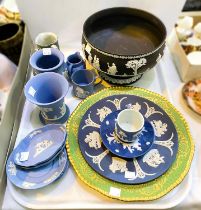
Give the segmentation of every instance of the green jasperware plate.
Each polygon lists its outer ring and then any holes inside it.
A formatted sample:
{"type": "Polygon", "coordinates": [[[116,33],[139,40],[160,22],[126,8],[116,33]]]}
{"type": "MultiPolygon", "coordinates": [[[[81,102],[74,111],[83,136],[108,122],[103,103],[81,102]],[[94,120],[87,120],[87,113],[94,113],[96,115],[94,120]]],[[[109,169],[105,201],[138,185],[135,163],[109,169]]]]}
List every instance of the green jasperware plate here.
{"type": "Polygon", "coordinates": [[[194,151],[194,144],[187,124],[183,117],[167,99],[158,94],[141,88],[123,87],[114,87],[110,88],[104,89],[95,94],[90,96],[80,103],[69,119],[67,126],[68,138],[67,145],[67,149],[70,161],[80,179],[86,184],[93,189],[109,197],[125,201],[145,201],[158,199],[166,194],[180,184],[189,171],[193,157],[194,151]],[[122,184],[106,179],[94,171],[88,164],[83,157],[79,148],[78,137],[79,124],[85,112],[96,102],[106,97],[118,94],[129,94],[143,97],[153,102],[162,108],[170,117],[174,124],[178,134],[178,153],[175,161],[170,168],[165,174],[154,180],[143,184],[133,185],[122,184]]]}

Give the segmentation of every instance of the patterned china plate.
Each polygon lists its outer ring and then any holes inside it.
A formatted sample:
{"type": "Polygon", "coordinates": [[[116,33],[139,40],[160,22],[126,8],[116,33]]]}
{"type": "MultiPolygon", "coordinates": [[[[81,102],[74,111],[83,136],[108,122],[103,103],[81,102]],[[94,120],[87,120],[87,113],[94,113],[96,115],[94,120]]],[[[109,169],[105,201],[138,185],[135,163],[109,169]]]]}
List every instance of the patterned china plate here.
{"type": "Polygon", "coordinates": [[[66,170],[67,167],[69,167],[69,161],[67,156],[66,149],[64,149],[53,161],[46,165],[36,169],[27,170],[17,167],[14,163],[14,153],[12,152],[7,162],[6,169],[8,179],[16,186],[23,189],[36,189],[44,187],[55,181],[61,177],[66,170]]]}
{"type": "MultiPolygon", "coordinates": [[[[83,116],[79,126],[78,138],[80,149],[85,159],[92,168],[101,175],[107,178],[117,182],[129,184],[136,184],[148,182],[160,176],[166,172],[175,160],[178,147],[178,139],[175,127],[168,115],[156,104],[144,98],[133,95],[121,94],[123,95],[113,95],[100,100],[92,105],[83,116]],[[110,151],[103,146],[100,134],[100,127],[105,118],[112,112],[127,108],[133,109],[140,112],[153,126],[155,130],[155,140],[151,149],[143,156],[138,157],[135,159],[126,159],[114,156],[110,151]]],[[[116,141],[113,134],[110,132],[108,137],[113,144],[116,141]]],[[[133,150],[133,144],[127,144],[127,150],[133,150]]],[[[140,145],[138,145],[139,149],[140,145]]]]}
{"type": "Polygon", "coordinates": [[[133,158],[138,157],[145,154],[151,147],[154,141],[155,137],[154,133],[154,129],[151,123],[147,120],[145,122],[144,127],[140,134],[138,135],[133,143],[127,143],[120,141],[116,135],[115,134],[115,122],[119,113],[120,113],[120,110],[111,113],[107,115],[101,124],[100,130],[100,134],[102,141],[106,148],[114,154],[121,157],[126,158],[133,158]]]}
{"type": "Polygon", "coordinates": [[[183,92],[183,96],[186,101],[187,105],[195,112],[200,115],[201,115],[201,79],[197,79],[190,81],[184,85],[182,92],[183,92]]]}
{"type": "MultiPolygon", "coordinates": [[[[194,144],[187,124],[185,120],[172,104],[164,97],[158,94],[141,88],[123,87],[114,87],[105,89],[90,96],[79,104],[75,111],[70,116],[67,126],[68,138],[67,145],[67,149],[70,161],[80,179],[91,188],[109,197],[125,201],[145,201],[157,199],[165,195],[180,184],[189,171],[193,157],[194,151],[194,144]],[[82,142],[83,148],[91,148],[92,154],[87,154],[95,156],[98,158],[93,158],[88,156],[86,161],[86,154],[84,157],[79,147],[81,146],[78,136],[81,120],[84,126],[82,119],[86,112],[90,109],[92,105],[103,99],[115,95],[119,95],[120,99],[122,95],[127,95],[143,97],[142,100],[146,99],[153,103],[159,105],[154,108],[160,108],[160,110],[151,108],[147,114],[146,117],[152,121],[155,119],[154,123],[158,132],[155,134],[158,136],[156,140],[157,144],[153,144],[153,146],[157,146],[165,149],[166,147],[159,144],[164,144],[158,139],[167,137],[166,145],[167,147],[166,154],[160,154],[160,157],[164,156],[163,160],[166,160],[167,155],[172,159],[175,154],[175,150],[173,150],[173,154],[171,157],[171,150],[168,148],[173,148],[172,141],[175,139],[172,135],[168,125],[174,124],[178,137],[178,149],[175,161],[173,161],[172,166],[163,175],[152,181],[137,185],[132,185],[124,184],[112,181],[96,172],[88,163],[87,160],[92,163],[94,159],[94,164],[99,171],[99,164],[105,171],[105,167],[103,164],[104,160],[108,155],[100,161],[101,157],[100,154],[105,155],[105,153],[111,154],[104,147],[99,139],[99,135],[97,135],[97,145],[89,138],[88,140],[91,144],[82,142]],[[163,110],[164,115],[153,112],[163,110]],[[160,115],[159,119],[156,119],[156,115],[160,115]]],[[[146,107],[146,104],[135,104],[135,101],[132,101],[133,107],[138,108],[141,106],[146,107]]],[[[119,103],[116,99],[115,104],[110,103],[111,106],[119,108],[119,103]]],[[[137,175],[149,177],[144,173],[144,168],[140,168],[143,170],[137,175]]],[[[92,120],[100,115],[93,115],[89,113],[92,120]]],[[[84,128],[84,130],[88,129],[89,133],[92,127],[88,126],[84,128]]],[[[121,106],[125,105],[126,100],[121,102],[121,106]]],[[[161,162],[157,167],[161,167],[164,163],[161,162]]],[[[100,124],[95,124],[98,129],[98,133],[100,124]]],[[[120,174],[125,174],[125,172],[117,171],[120,174]]],[[[134,171],[134,164],[131,163],[133,171],[134,171]]],[[[92,121],[88,118],[87,122],[89,123],[92,121]]],[[[115,156],[111,155],[110,160],[115,156]]],[[[82,137],[83,142],[86,137],[82,137]]],[[[139,171],[140,167],[137,167],[137,171],[139,171]]],[[[105,104],[99,104],[103,107],[105,104]]],[[[112,164],[110,162],[106,164],[108,165],[112,164]]],[[[100,119],[103,120],[104,116],[100,119]]]]}
{"type": "Polygon", "coordinates": [[[14,151],[14,163],[19,166],[27,168],[40,166],[42,164],[54,157],[59,151],[65,143],[66,139],[66,133],[65,129],[63,125],[55,124],[51,124],[53,125],[48,125],[33,131],[24,138],[19,144],[14,151]]]}

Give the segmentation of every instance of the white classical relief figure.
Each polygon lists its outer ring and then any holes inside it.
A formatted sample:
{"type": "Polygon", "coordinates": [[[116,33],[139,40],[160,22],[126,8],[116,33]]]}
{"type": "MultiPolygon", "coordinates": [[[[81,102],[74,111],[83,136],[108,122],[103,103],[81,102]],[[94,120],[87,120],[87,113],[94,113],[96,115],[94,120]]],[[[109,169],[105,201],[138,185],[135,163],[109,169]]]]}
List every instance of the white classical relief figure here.
{"type": "Polygon", "coordinates": [[[117,173],[115,172],[118,171],[123,172],[128,171],[128,170],[126,166],[126,160],[116,157],[112,157],[112,164],[110,164],[109,168],[113,173],[117,173]]]}
{"type": "Polygon", "coordinates": [[[109,73],[107,74],[116,75],[117,71],[117,67],[116,67],[115,63],[112,63],[111,67],[108,62],[107,64],[108,66],[107,72],[109,73]]]}
{"type": "Polygon", "coordinates": [[[88,136],[87,134],[84,141],[89,144],[89,147],[97,149],[101,148],[101,138],[99,132],[95,131],[91,132],[93,133],[89,133],[88,136]]]}
{"type": "Polygon", "coordinates": [[[151,150],[146,154],[145,154],[143,158],[143,162],[147,163],[150,166],[156,168],[162,163],[165,163],[164,158],[164,156],[160,156],[160,154],[158,150],[157,149],[153,149],[151,150]]]}

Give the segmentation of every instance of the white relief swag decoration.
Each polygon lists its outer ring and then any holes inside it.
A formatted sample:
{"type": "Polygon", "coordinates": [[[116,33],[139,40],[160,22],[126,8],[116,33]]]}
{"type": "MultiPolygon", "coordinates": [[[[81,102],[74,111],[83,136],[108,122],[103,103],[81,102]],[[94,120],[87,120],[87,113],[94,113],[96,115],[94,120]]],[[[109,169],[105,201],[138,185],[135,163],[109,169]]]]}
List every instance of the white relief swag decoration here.
{"type": "Polygon", "coordinates": [[[135,77],[138,73],[137,70],[144,65],[146,65],[147,61],[145,58],[140,58],[139,60],[135,59],[136,60],[131,60],[126,63],[126,67],[129,68],[133,69],[133,73],[135,77]]]}
{"type": "Polygon", "coordinates": [[[112,157],[112,162],[109,166],[109,169],[114,173],[116,173],[116,171],[124,172],[129,170],[127,168],[126,166],[126,162],[127,164],[126,160],[116,157],[112,157]]]}
{"type": "Polygon", "coordinates": [[[95,131],[91,132],[93,133],[89,133],[88,136],[87,134],[84,141],[88,144],[90,148],[94,148],[97,149],[101,148],[101,138],[99,132],[95,131]]]}
{"type": "Polygon", "coordinates": [[[35,147],[36,149],[34,156],[35,157],[36,157],[48,148],[53,144],[53,141],[46,140],[42,140],[44,141],[37,143],[35,147]]]}
{"type": "Polygon", "coordinates": [[[147,153],[145,154],[143,158],[143,162],[148,164],[150,166],[154,168],[157,168],[161,163],[165,163],[164,158],[164,156],[161,156],[158,150],[157,149],[153,149],[151,150],[147,153]]]}
{"type": "Polygon", "coordinates": [[[100,122],[102,122],[106,116],[112,112],[110,108],[109,110],[109,108],[105,106],[100,109],[97,109],[97,114],[95,115],[99,115],[100,122]]]}

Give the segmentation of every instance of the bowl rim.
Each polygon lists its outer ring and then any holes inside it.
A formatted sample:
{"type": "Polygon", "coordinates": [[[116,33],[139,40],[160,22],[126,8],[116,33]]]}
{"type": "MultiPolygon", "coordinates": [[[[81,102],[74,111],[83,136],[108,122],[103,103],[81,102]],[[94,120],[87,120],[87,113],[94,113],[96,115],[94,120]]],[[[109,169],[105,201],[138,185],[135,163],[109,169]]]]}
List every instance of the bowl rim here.
{"type": "Polygon", "coordinates": [[[83,37],[89,46],[93,49],[104,55],[116,58],[126,59],[139,58],[147,56],[152,54],[159,50],[164,44],[166,40],[167,35],[167,31],[165,26],[163,22],[156,16],[151,13],[147,12],[147,11],[135,8],[127,7],[111,7],[113,8],[109,8],[101,10],[93,14],[86,19],[83,25],[83,37]],[[119,10],[123,11],[128,10],[134,12],[138,11],[137,12],[142,14],[146,14],[147,15],[158,22],[163,29],[164,35],[161,42],[155,49],[151,51],[146,53],[129,55],[115,54],[106,51],[94,46],[89,40],[86,35],[86,28],[91,19],[95,17],[93,16],[97,16],[101,14],[102,13],[106,13],[109,11],[116,11],[114,10],[119,10]]]}

